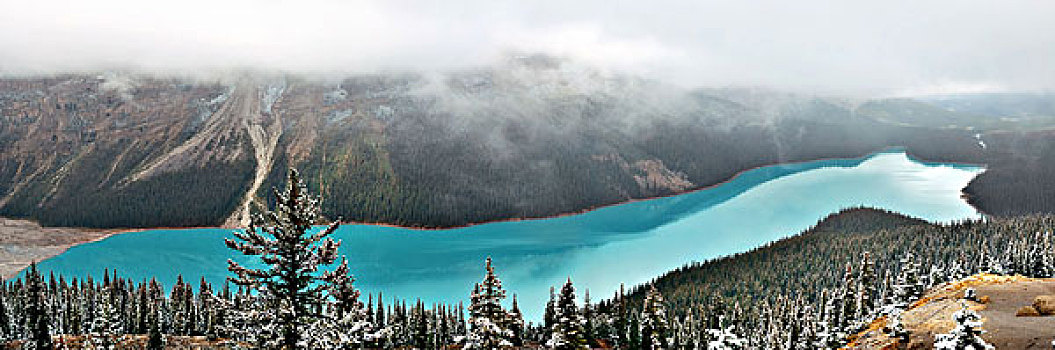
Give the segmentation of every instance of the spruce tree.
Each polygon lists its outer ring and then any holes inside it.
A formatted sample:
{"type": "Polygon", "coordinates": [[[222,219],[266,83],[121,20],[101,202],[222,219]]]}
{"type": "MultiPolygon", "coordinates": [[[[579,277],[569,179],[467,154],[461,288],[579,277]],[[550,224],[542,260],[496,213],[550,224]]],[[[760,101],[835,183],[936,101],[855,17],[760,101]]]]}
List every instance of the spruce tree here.
{"type": "Polygon", "coordinates": [[[576,303],[575,290],[570,277],[561,289],[557,302],[555,313],[555,322],[553,326],[550,330],[550,336],[547,342],[548,347],[554,349],[584,349],[589,347],[584,328],[585,320],[576,303]]]}
{"type": "Polygon", "coordinates": [[[584,327],[584,336],[587,340],[589,347],[594,348],[601,346],[597,343],[596,332],[596,326],[594,322],[595,315],[591,301],[589,290],[586,290],[584,294],[584,301],[582,311],[584,322],[583,329],[584,327]]]}
{"type": "Polygon", "coordinates": [[[331,298],[327,301],[328,305],[328,311],[325,316],[318,318],[313,328],[330,339],[326,340],[340,348],[356,348],[364,346],[375,340],[377,336],[373,324],[370,320],[370,314],[360,299],[361,293],[354,285],[355,280],[349,273],[346,259],[342,258],[341,262],[333,271],[329,273],[327,289],[331,298]]]}
{"type": "Polygon", "coordinates": [[[862,253],[862,259],[860,273],[857,280],[858,284],[859,298],[858,309],[862,315],[867,316],[875,310],[876,306],[876,301],[878,297],[877,285],[877,281],[874,262],[872,260],[869,252],[862,253]]]}
{"type": "Polygon", "coordinates": [[[557,303],[555,289],[552,285],[549,291],[549,298],[545,306],[542,326],[544,330],[543,335],[544,339],[539,339],[544,343],[548,340],[549,334],[549,330],[553,328],[557,319],[556,312],[557,314],[556,307],[557,303]]]}
{"type": "Polygon", "coordinates": [[[514,347],[521,347],[525,344],[523,340],[525,328],[525,324],[521,310],[519,308],[516,295],[514,293],[512,300],[512,305],[507,317],[507,323],[510,333],[511,333],[510,342],[514,347]]]}
{"type": "Polygon", "coordinates": [[[413,344],[416,349],[426,349],[430,343],[429,339],[430,335],[429,319],[426,314],[425,308],[420,299],[418,299],[412,311],[411,318],[412,320],[413,344]]]}
{"type": "Polygon", "coordinates": [[[620,284],[620,288],[614,302],[615,310],[614,309],[615,317],[613,322],[616,334],[616,346],[620,346],[625,347],[629,345],[629,325],[628,315],[625,298],[625,288],[623,284],[620,284]]]}
{"type": "Polygon", "coordinates": [[[512,333],[507,327],[507,314],[500,302],[507,296],[501,282],[495,274],[490,256],[486,260],[486,275],[482,282],[475,285],[471,298],[471,303],[469,308],[470,316],[470,331],[465,344],[466,349],[492,349],[500,347],[511,346],[510,340],[512,333]]]}
{"type": "Polygon", "coordinates": [[[953,314],[953,318],[957,325],[949,334],[939,334],[935,335],[935,349],[948,350],[962,350],[966,349],[977,350],[981,350],[994,349],[994,347],[983,340],[980,336],[986,332],[981,329],[981,317],[973,311],[968,309],[966,304],[962,304],[962,309],[953,314]]]}
{"type": "Polygon", "coordinates": [[[12,332],[10,324],[11,324],[11,320],[8,309],[6,301],[3,300],[6,298],[0,298],[0,343],[5,343],[8,341],[13,340],[12,332]]]}
{"type": "Polygon", "coordinates": [[[95,347],[101,349],[113,349],[117,347],[119,340],[123,335],[122,328],[122,317],[113,299],[115,292],[112,284],[104,288],[103,292],[95,302],[98,308],[92,323],[92,342],[95,347]]]}
{"type": "Polygon", "coordinates": [[[627,344],[628,348],[633,349],[641,349],[643,341],[642,336],[641,320],[637,313],[631,313],[629,319],[628,325],[627,344]]]}
{"type": "Polygon", "coordinates": [[[914,256],[910,253],[900,260],[900,272],[894,286],[894,298],[899,307],[904,308],[922,295],[924,289],[923,284],[920,278],[919,264],[914,261],[914,256]]]}
{"type": "Polygon", "coordinates": [[[669,341],[670,331],[668,324],[666,311],[662,294],[652,285],[650,288],[644,300],[641,315],[641,348],[652,350],[666,349],[670,347],[669,341]]]}
{"type": "Polygon", "coordinates": [[[858,296],[856,290],[857,286],[851,265],[847,263],[842,284],[839,289],[841,294],[838,298],[843,302],[839,311],[840,317],[838,326],[840,330],[847,331],[853,324],[856,320],[858,315],[858,296]]]}
{"type": "Polygon", "coordinates": [[[284,191],[275,190],[275,209],[253,215],[249,228],[234,233],[235,239],[226,239],[225,243],[230,248],[248,256],[257,257],[264,267],[258,269],[245,266],[228,259],[229,270],[237,276],[229,279],[234,283],[255,290],[261,302],[256,309],[250,309],[247,320],[254,324],[253,331],[259,333],[259,345],[272,348],[300,349],[307,347],[302,336],[313,323],[324,316],[320,311],[326,300],[324,290],[338,278],[337,274],[320,271],[323,267],[331,265],[336,261],[340,243],[328,238],[339,226],[339,222],[332,223],[320,231],[313,231],[311,226],[323,223],[318,199],[308,194],[296,170],[290,169],[287,186],[284,191]]]}
{"type": "Polygon", "coordinates": [[[136,297],[136,310],[135,318],[133,322],[133,333],[142,334],[148,333],[149,329],[149,321],[151,310],[147,292],[147,285],[145,279],[143,281],[138,289],[136,297]]]}
{"type": "Polygon", "coordinates": [[[158,318],[157,315],[148,316],[149,320],[148,322],[149,324],[147,346],[147,350],[160,350],[164,348],[165,344],[164,337],[161,333],[158,322],[158,318]]]}
{"type": "Polygon", "coordinates": [[[36,263],[32,262],[25,276],[25,299],[24,312],[26,321],[25,325],[29,338],[24,344],[24,349],[41,350],[49,350],[54,349],[54,344],[51,337],[50,326],[50,319],[47,310],[44,282],[36,267],[36,263]]]}

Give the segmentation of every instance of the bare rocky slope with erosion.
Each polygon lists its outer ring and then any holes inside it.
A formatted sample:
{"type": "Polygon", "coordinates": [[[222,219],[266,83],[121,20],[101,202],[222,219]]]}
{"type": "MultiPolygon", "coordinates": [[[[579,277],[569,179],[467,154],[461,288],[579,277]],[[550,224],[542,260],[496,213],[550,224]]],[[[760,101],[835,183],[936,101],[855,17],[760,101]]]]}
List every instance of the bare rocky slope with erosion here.
{"type": "MultiPolygon", "coordinates": [[[[1013,131],[980,133],[969,125],[949,125],[958,115],[918,101],[864,103],[759,90],[683,90],[648,80],[609,74],[546,57],[527,57],[488,67],[445,74],[363,75],[327,82],[290,77],[243,77],[212,82],[190,81],[113,73],[0,79],[0,216],[32,219],[48,226],[115,228],[143,227],[240,226],[253,201],[266,201],[289,167],[300,168],[313,191],[321,192],[326,216],[351,221],[430,227],[446,227],[500,219],[557,215],[638,198],[675,194],[724,181],[740,171],[767,164],[835,157],[857,157],[891,146],[901,146],[922,159],[988,163],[999,181],[986,181],[988,188],[968,189],[974,202],[989,212],[1016,212],[1015,201],[998,199],[1023,193],[1040,198],[1022,203],[1045,203],[1049,190],[1040,181],[1003,181],[1008,176],[1029,179],[1040,170],[1048,137],[1013,131]],[[1032,187],[1027,190],[1007,190],[1006,186],[1032,187]],[[990,146],[979,146],[979,136],[990,146]],[[1002,169],[1004,162],[1018,168],[1002,169]]],[[[1043,204],[1024,208],[1029,211],[1049,210],[1043,204]]],[[[980,118],[973,115],[962,120],[968,124],[980,118]]]]}

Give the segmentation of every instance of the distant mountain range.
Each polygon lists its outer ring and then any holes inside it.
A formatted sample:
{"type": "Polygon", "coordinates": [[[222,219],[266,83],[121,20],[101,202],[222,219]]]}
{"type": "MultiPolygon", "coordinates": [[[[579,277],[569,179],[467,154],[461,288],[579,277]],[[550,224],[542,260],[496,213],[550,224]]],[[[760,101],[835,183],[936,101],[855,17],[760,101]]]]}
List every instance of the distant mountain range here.
{"type": "MultiPolygon", "coordinates": [[[[92,227],[239,226],[252,201],[268,201],[289,167],[301,169],[309,187],[323,195],[325,215],[344,220],[430,227],[446,227],[499,219],[556,215],[638,198],[675,194],[720,182],[745,169],[780,162],[859,156],[890,146],[900,146],[921,159],[985,163],[991,168],[967,189],[972,201],[988,212],[1000,214],[1055,210],[1055,185],[1046,185],[1047,157],[1055,156],[1050,133],[1038,130],[1055,124],[1042,101],[1026,106],[988,95],[917,99],[856,100],[818,97],[755,89],[679,89],[649,80],[605,73],[549,59],[528,56],[497,66],[444,74],[398,74],[357,76],[328,83],[293,77],[244,77],[216,82],[199,82],[112,73],[0,79],[0,216],[35,219],[46,225],[92,227]]],[[[1035,95],[1032,99],[1051,102],[1050,95],[1035,95]]]]}

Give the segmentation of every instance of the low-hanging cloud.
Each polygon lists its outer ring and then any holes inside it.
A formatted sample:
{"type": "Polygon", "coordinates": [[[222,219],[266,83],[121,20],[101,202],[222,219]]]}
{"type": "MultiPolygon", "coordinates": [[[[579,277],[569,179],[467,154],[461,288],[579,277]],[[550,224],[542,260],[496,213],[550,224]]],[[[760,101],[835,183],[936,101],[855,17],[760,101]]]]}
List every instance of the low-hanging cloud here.
{"type": "Polygon", "coordinates": [[[623,1],[601,0],[567,1],[351,1],[317,0],[298,1],[236,0],[141,1],[137,0],[35,1],[0,0],[0,72],[7,74],[43,74],[128,69],[159,73],[196,74],[248,70],[328,76],[385,71],[444,71],[486,65],[512,52],[547,53],[604,69],[641,75],[684,86],[756,86],[845,94],[884,94],[1006,90],[1045,90],[1055,88],[1055,70],[1048,66],[1055,61],[1055,2],[1045,1],[820,1],[623,1]]]}

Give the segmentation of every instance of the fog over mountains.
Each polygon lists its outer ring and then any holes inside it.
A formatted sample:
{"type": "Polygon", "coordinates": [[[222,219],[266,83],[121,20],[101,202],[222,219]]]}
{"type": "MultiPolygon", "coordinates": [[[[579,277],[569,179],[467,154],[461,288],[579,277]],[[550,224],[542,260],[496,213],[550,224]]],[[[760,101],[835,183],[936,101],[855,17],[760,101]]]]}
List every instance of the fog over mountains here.
{"type": "Polygon", "coordinates": [[[445,2],[312,0],[303,2],[203,1],[148,3],[127,0],[79,1],[48,0],[0,3],[0,71],[12,75],[129,70],[170,75],[213,76],[244,70],[285,73],[330,78],[377,72],[446,72],[496,64],[510,54],[541,53],[602,69],[651,78],[686,87],[757,86],[830,95],[877,96],[940,93],[1037,90],[1052,89],[1055,72],[1045,66],[1055,58],[1055,27],[1048,18],[1055,10],[1055,3],[1032,1],[989,2],[944,0],[924,2],[896,1],[867,4],[814,0],[749,2],[689,1],[634,2],[630,1],[548,1],[521,3],[480,1],[445,2]]]}
{"type": "Polygon", "coordinates": [[[451,226],[490,220],[563,214],[638,198],[673,194],[722,182],[742,170],[768,164],[832,157],[856,157],[894,145],[924,159],[984,163],[991,169],[967,189],[976,205],[996,214],[1047,211],[1048,186],[1043,183],[1049,138],[1038,132],[1053,124],[1052,89],[1055,72],[1045,66],[1055,58],[1055,27],[1045,18],[1055,7],[1047,2],[888,2],[865,5],[819,1],[734,3],[694,2],[457,3],[308,1],[295,3],[245,1],[160,3],[109,0],[88,3],[59,1],[0,3],[0,210],[0,215],[36,219],[47,225],[110,227],[239,225],[251,203],[265,201],[290,166],[303,170],[307,185],[327,198],[322,210],[331,218],[421,226],[451,226]]]}
{"type": "MultiPolygon", "coordinates": [[[[1005,131],[1051,123],[1052,114],[1007,120],[998,115],[957,112],[923,100],[836,98],[764,89],[687,89],[655,80],[611,72],[547,55],[510,56],[502,63],[447,73],[362,74],[332,82],[294,76],[248,75],[209,82],[114,72],[0,79],[0,175],[3,179],[0,215],[30,218],[56,226],[128,227],[240,225],[252,203],[270,201],[270,188],[281,185],[287,168],[300,168],[309,187],[324,196],[323,209],[327,217],[415,226],[444,227],[502,219],[564,214],[638,198],[674,194],[718,183],[745,169],[776,163],[836,157],[857,157],[888,147],[903,147],[922,159],[984,163],[1020,178],[1029,173],[1007,164],[1019,158],[1003,156],[1011,151],[1030,164],[1041,160],[1029,154],[1039,148],[1016,141],[1025,136],[1005,131]]],[[[990,181],[997,186],[981,189],[976,200],[1006,198],[1018,182],[990,181]]],[[[1041,210],[1018,198],[996,209],[1013,212],[1041,210]]],[[[1042,105],[1050,95],[1017,95],[1042,105]]],[[[1044,193],[1042,185],[1030,186],[1028,193],[1044,193]]],[[[1040,176],[1044,168],[1031,167],[1040,176]]]]}

